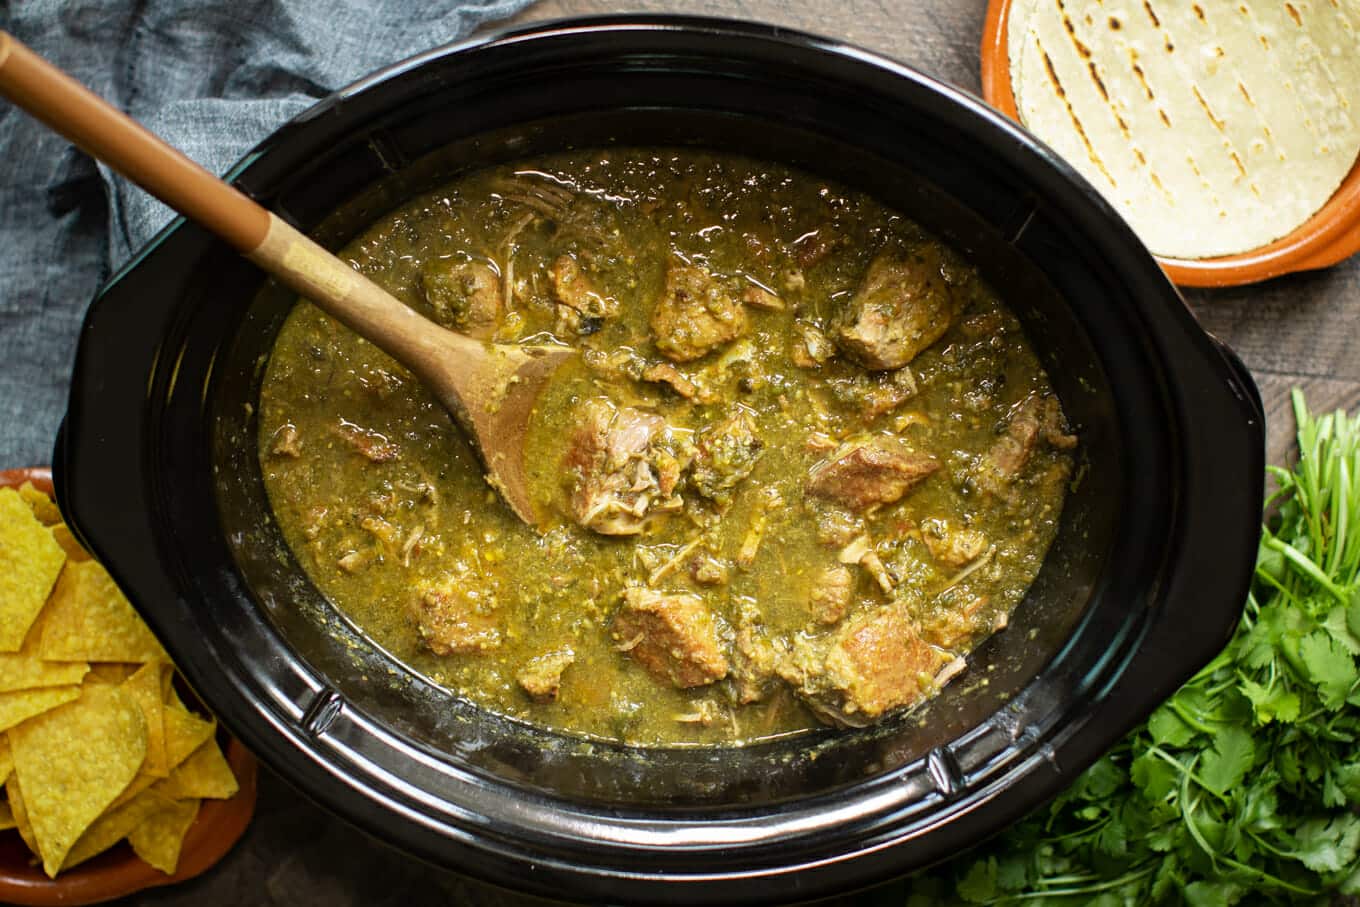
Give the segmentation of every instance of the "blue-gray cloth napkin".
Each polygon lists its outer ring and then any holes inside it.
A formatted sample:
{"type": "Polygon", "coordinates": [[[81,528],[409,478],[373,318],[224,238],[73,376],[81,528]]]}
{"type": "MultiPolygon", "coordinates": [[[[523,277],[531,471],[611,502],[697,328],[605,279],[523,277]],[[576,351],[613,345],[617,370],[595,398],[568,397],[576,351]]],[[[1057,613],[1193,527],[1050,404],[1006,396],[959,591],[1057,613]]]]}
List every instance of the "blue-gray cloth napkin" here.
{"type": "MultiPolygon", "coordinates": [[[[222,173],[267,134],[329,92],[391,62],[464,36],[483,22],[515,13],[531,0],[75,0],[0,0],[0,26],[217,174],[222,173]]],[[[0,99],[0,468],[47,463],[65,402],[78,325],[94,292],[119,264],[173,217],[167,209],[0,99]]]]}

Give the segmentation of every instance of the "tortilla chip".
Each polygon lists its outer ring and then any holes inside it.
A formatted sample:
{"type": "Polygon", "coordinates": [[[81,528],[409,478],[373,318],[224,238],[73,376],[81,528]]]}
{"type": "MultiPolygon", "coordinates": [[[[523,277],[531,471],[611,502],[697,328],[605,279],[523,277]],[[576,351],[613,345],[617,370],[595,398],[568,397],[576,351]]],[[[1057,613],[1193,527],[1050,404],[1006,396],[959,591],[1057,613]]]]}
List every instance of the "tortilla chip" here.
{"type": "MultiPolygon", "coordinates": [[[[214,734],[216,727],[215,722],[202,719],[190,713],[181,706],[166,704],[163,711],[167,771],[171,773],[214,734]]],[[[144,767],[111,806],[115,808],[124,805],[154,784],[164,779],[150,773],[144,767]]]]}
{"type": "Polygon", "coordinates": [[[38,851],[31,824],[29,821],[24,801],[17,777],[11,775],[6,784],[7,801],[10,806],[12,814],[15,820],[15,826],[25,844],[35,855],[38,851]]]}
{"type": "Polygon", "coordinates": [[[13,488],[2,488],[0,492],[0,652],[17,652],[21,647],[30,627],[40,612],[60,574],[67,557],[60,546],[13,488]]]}
{"type": "Polygon", "coordinates": [[[127,836],[135,853],[144,861],[167,875],[174,875],[184,839],[198,814],[200,803],[196,800],[186,800],[173,803],[148,817],[127,836]]]}
{"type": "Polygon", "coordinates": [[[201,799],[228,799],[236,794],[239,787],[233,772],[215,740],[209,740],[201,746],[171,773],[168,778],[156,785],[156,789],[169,798],[178,800],[194,798],[201,799]]]}
{"type": "Polygon", "coordinates": [[[26,481],[18,489],[18,495],[30,508],[36,518],[44,524],[49,526],[61,522],[62,518],[60,511],[49,496],[34,486],[31,481],[26,481]]]}
{"type": "Polygon", "coordinates": [[[62,548],[70,561],[83,561],[90,560],[91,556],[75,538],[68,526],[64,523],[58,523],[50,527],[50,531],[54,539],[62,548]]]}
{"type": "Polygon", "coordinates": [[[8,802],[0,801],[0,830],[5,830],[17,828],[17,824],[12,810],[8,802]]]}
{"type": "Polygon", "coordinates": [[[156,791],[148,790],[123,805],[109,810],[90,825],[71,848],[60,866],[61,870],[69,869],[106,850],[127,836],[150,816],[172,804],[156,791]]]}
{"type": "Polygon", "coordinates": [[[135,663],[124,663],[107,662],[90,664],[89,681],[118,685],[123,683],[135,673],[142,666],[135,663]]]}
{"type": "Polygon", "coordinates": [[[147,724],[147,749],[146,760],[141,770],[153,776],[164,777],[169,773],[166,755],[162,693],[162,675],[169,672],[170,665],[158,662],[150,662],[143,666],[123,683],[123,687],[132,695],[142,710],[147,724]]]}
{"type": "Polygon", "coordinates": [[[156,660],[170,661],[162,647],[102,566],[94,561],[69,563],[57,583],[45,614],[40,654],[46,659],[64,661],[144,662],[156,660]]]}
{"type": "Polygon", "coordinates": [[[135,777],[145,758],[147,735],[145,719],[134,698],[125,689],[99,684],[84,685],[78,700],[21,724],[10,732],[16,777],[23,787],[25,807],[46,873],[52,878],[66,861],[68,853],[135,777]]]}
{"type": "Polygon", "coordinates": [[[9,729],[29,719],[77,699],[80,695],[80,686],[62,686],[13,691],[0,693],[0,731],[9,729]]]}
{"type": "Polygon", "coordinates": [[[0,735],[0,785],[3,785],[8,780],[10,775],[13,770],[13,761],[12,752],[7,735],[0,735]]]}
{"type": "Polygon", "coordinates": [[[0,653],[0,692],[79,684],[89,670],[89,666],[82,662],[45,662],[38,655],[45,618],[41,614],[31,628],[20,650],[15,653],[0,653]]]}

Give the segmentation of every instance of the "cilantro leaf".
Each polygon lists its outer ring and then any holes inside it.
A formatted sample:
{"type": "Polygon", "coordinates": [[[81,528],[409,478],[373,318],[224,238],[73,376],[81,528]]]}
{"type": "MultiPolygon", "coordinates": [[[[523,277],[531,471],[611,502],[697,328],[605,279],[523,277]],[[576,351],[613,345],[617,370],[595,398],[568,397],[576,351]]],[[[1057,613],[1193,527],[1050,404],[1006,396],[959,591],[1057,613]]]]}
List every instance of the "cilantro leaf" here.
{"type": "Polygon", "coordinates": [[[958,884],[957,893],[963,900],[972,903],[985,903],[991,900],[996,894],[998,867],[997,860],[993,857],[975,861],[958,884]]]}
{"type": "Polygon", "coordinates": [[[1299,646],[1299,656],[1305,667],[1309,679],[1316,684],[1324,706],[1330,709],[1336,709],[1343,705],[1352,687],[1360,677],[1357,673],[1354,659],[1337,642],[1324,632],[1312,632],[1303,639],[1299,646]]]}
{"type": "Polygon", "coordinates": [[[1236,727],[1225,727],[1215,736],[1213,748],[1205,753],[1200,762],[1198,774],[1206,787],[1216,793],[1223,794],[1239,784],[1253,765],[1256,753],[1254,740],[1246,730],[1236,727]]]}
{"type": "Polygon", "coordinates": [[[1299,718],[1300,701],[1297,694],[1284,688],[1281,684],[1274,684],[1268,687],[1248,678],[1242,680],[1239,685],[1240,690],[1252,705],[1256,721],[1263,725],[1277,720],[1283,723],[1292,723],[1299,718]]]}
{"type": "Polygon", "coordinates": [[[1179,747],[1187,744],[1194,738],[1196,731],[1187,724],[1167,705],[1163,705],[1153,713],[1148,722],[1148,730],[1157,745],[1179,747]]]}
{"type": "Polygon", "coordinates": [[[1360,817],[1345,812],[1332,818],[1315,818],[1303,823],[1295,834],[1298,858],[1309,868],[1319,872],[1334,872],[1353,866],[1360,851],[1360,817]]]}

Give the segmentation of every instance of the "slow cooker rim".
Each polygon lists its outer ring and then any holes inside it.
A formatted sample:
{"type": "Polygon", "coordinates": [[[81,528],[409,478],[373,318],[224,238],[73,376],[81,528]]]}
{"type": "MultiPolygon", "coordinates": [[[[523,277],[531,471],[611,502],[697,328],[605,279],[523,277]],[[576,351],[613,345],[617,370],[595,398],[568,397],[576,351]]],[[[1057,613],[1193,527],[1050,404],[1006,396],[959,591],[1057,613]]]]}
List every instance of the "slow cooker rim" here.
{"type": "MultiPolygon", "coordinates": [[[[339,98],[350,96],[399,76],[427,62],[440,59],[446,55],[496,44],[500,38],[488,37],[431,51],[395,65],[340,92],[320,104],[294,122],[303,124],[311,117],[318,116],[339,98]]],[[[985,117],[989,116],[978,103],[947,87],[938,84],[898,65],[861,51],[854,51],[848,56],[861,62],[892,70],[899,75],[906,75],[919,85],[949,96],[985,117]]],[[[718,20],[698,20],[691,17],[674,18],[656,17],[606,17],[605,21],[617,26],[638,25],[649,28],[659,22],[668,28],[681,27],[685,24],[698,22],[720,32],[735,23],[718,20]]],[[[838,53],[844,45],[763,26],[745,25],[739,32],[743,34],[809,44],[824,52],[838,53]]],[[[516,40],[573,32],[589,28],[601,20],[591,20],[565,30],[560,23],[511,31],[506,37],[516,40]]],[[[256,151],[252,152],[234,172],[243,175],[258,158],[267,152],[271,140],[267,140],[256,151]]],[[[108,292],[143,259],[139,258],[119,275],[103,293],[108,292]]],[[[173,224],[154,241],[147,254],[165,240],[177,227],[173,224]]],[[[998,116],[993,115],[996,125],[1009,126],[998,116]]],[[[886,842],[883,847],[893,846],[901,842],[886,842]]],[[[1035,149],[1030,142],[1027,151],[1033,153],[1035,149]]],[[[78,410],[73,399],[73,413],[78,410]]]]}

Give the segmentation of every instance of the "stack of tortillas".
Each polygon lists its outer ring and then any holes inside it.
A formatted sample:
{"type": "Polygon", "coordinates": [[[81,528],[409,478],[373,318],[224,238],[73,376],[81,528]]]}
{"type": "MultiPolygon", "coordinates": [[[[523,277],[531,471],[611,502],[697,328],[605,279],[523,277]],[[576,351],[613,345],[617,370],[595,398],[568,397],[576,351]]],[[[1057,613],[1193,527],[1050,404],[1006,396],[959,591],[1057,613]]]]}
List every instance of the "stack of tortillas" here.
{"type": "Polygon", "coordinates": [[[1007,28],[1011,83],[1021,121],[1070,162],[1122,213],[1154,254],[1176,258],[1206,258],[1252,251],[1292,232],[1326,203],[1355,164],[1360,147],[1360,0],[1014,0],[1007,28]]]}

